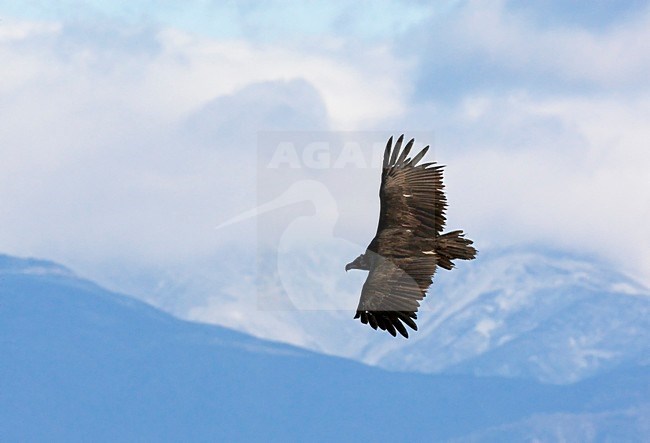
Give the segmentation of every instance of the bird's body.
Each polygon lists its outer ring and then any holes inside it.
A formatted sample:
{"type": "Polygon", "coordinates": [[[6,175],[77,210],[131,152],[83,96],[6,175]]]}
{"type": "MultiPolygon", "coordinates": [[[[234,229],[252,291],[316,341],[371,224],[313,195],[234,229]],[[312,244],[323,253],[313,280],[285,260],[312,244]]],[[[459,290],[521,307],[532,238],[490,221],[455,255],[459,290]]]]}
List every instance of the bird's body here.
{"type": "Polygon", "coordinates": [[[454,259],[473,260],[477,251],[471,246],[472,241],[464,238],[461,230],[442,234],[445,222],[446,198],[443,191],[442,174],[443,167],[434,162],[418,164],[428,150],[428,146],[412,158],[407,158],[415,140],[410,140],[402,151],[403,135],[392,149],[392,136],[388,142],[384,155],[380,195],[381,207],[377,233],[364,253],[346,266],[346,270],[360,269],[369,271],[355,316],[375,329],[380,328],[396,336],[397,332],[408,338],[406,325],[417,331],[415,320],[420,303],[425,296],[437,267],[452,269],[454,259]]]}

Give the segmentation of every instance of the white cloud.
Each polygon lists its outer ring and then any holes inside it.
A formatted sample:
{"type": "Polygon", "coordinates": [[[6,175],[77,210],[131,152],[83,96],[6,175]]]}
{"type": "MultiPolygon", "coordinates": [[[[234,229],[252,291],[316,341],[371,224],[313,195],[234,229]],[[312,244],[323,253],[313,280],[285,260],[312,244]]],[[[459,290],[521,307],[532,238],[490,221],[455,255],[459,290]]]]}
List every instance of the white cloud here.
{"type": "Polygon", "coordinates": [[[404,39],[404,45],[417,55],[422,71],[416,72],[417,92],[422,97],[450,98],[455,100],[472,93],[506,93],[515,89],[522,89],[541,95],[568,95],[618,92],[628,94],[641,90],[648,91],[647,73],[650,69],[650,55],[642,45],[650,36],[650,8],[642,8],[635,17],[603,29],[588,29],[578,26],[558,26],[540,27],[524,14],[509,10],[500,2],[469,1],[453,15],[433,26],[428,23],[422,25],[404,39]]]}
{"type": "Polygon", "coordinates": [[[416,37],[419,68],[412,75],[419,80],[417,103],[400,119],[404,128],[437,128],[436,156],[449,167],[446,174],[450,227],[463,227],[478,240],[478,248],[501,244],[533,243],[592,254],[650,284],[649,230],[644,225],[650,214],[650,187],[648,183],[650,132],[646,123],[650,120],[650,56],[640,43],[650,38],[650,9],[644,8],[635,16],[602,29],[588,29],[577,26],[538,26],[525,16],[508,10],[503,3],[469,2],[440,27],[420,28],[416,37]]]}
{"type": "Polygon", "coordinates": [[[440,128],[435,146],[435,158],[447,166],[445,175],[449,202],[449,228],[464,228],[477,243],[479,250],[496,246],[534,244],[596,256],[620,270],[650,283],[648,246],[650,242],[650,231],[645,226],[650,214],[650,189],[647,172],[650,168],[650,130],[646,123],[650,118],[650,94],[640,94],[634,97],[607,96],[547,97],[518,93],[503,97],[484,95],[471,96],[456,106],[420,106],[413,109],[413,117],[404,119],[415,125],[421,117],[436,121],[440,128]]]}
{"type": "MultiPolygon", "coordinates": [[[[374,48],[354,57],[337,55],[335,39],[322,49],[261,45],[238,41],[217,41],[167,29],[107,27],[99,31],[65,24],[17,22],[3,19],[0,37],[0,64],[13,68],[0,71],[0,134],[2,139],[0,173],[1,224],[0,249],[10,253],[43,256],[64,262],[95,278],[98,268],[118,263],[128,266],[168,265],[209,255],[233,237],[220,237],[213,227],[221,220],[255,204],[255,132],[265,129],[306,129],[351,128],[402,112],[403,92],[396,74],[407,68],[395,63],[387,48],[374,48]],[[220,113],[201,122],[215,138],[201,141],[182,130],[195,118],[208,112],[220,113]],[[227,125],[231,135],[213,129],[220,124],[227,125]]],[[[251,225],[242,228],[250,240],[251,225]]]]}
{"type": "MultiPolygon", "coordinates": [[[[213,230],[218,223],[256,205],[255,133],[262,129],[365,129],[435,131],[437,139],[417,138],[417,144],[435,143],[432,157],[446,164],[449,228],[464,228],[481,251],[493,245],[533,243],[590,252],[650,283],[650,239],[644,223],[650,216],[650,189],[647,185],[650,102],[647,80],[650,58],[642,46],[650,30],[648,14],[600,33],[576,28],[538,28],[494,3],[471,2],[455,13],[417,22],[423,26],[405,32],[403,39],[418,48],[389,43],[387,38],[362,42],[326,34],[296,42],[257,42],[240,39],[219,40],[174,29],[115,25],[94,33],[62,23],[1,22],[0,31],[0,64],[13,69],[0,70],[0,199],[4,205],[0,217],[0,251],[54,258],[104,282],[112,281],[141,295],[148,289],[166,296],[187,290],[183,301],[156,300],[172,310],[204,320],[215,319],[236,327],[244,310],[236,295],[254,288],[254,282],[224,284],[223,276],[242,271],[235,266],[212,279],[212,267],[232,265],[233,242],[243,249],[255,244],[255,221],[224,233],[213,230]],[[440,99],[436,92],[450,88],[452,100],[440,99]],[[213,298],[222,286],[227,309],[222,311],[221,299],[213,298]]],[[[345,175],[338,171],[324,171],[319,178],[335,196],[341,214],[336,234],[359,243],[371,239],[376,225],[378,170],[345,175]]],[[[291,327],[285,333],[301,344],[316,338],[297,338],[291,327]]]]}

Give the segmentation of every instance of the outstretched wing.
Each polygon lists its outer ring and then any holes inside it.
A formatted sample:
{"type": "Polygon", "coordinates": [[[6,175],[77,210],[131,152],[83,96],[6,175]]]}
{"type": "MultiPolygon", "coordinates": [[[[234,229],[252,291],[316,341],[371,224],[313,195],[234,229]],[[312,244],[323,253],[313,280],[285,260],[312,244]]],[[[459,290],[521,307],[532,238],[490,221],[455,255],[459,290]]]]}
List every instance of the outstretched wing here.
{"type": "Polygon", "coordinates": [[[372,259],[375,263],[371,269],[362,290],[360,300],[355,317],[360,319],[362,323],[368,324],[375,329],[379,328],[387,331],[396,337],[396,331],[408,339],[408,333],[404,325],[416,330],[417,311],[428,287],[431,283],[431,277],[435,271],[436,261],[430,257],[403,258],[399,259],[383,257],[370,251],[366,254],[371,254],[376,257],[372,259]],[[421,278],[413,278],[414,274],[421,278]]]}
{"type": "Polygon", "coordinates": [[[381,208],[377,234],[369,246],[366,254],[370,254],[371,269],[362,290],[361,297],[355,317],[375,328],[386,330],[394,336],[399,332],[404,336],[409,337],[404,324],[417,331],[416,312],[432,281],[438,261],[433,241],[441,232],[445,223],[446,198],[443,191],[442,166],[431,163],[418,164],[427,151],[428,146],[412,158],[408,157],[413,144],[413,139],[401,150],[403,138],[401,135],[392,149],[392,136],[385,149],[380,194],[381,208]]]}
{"type": "Polygon", "coordinates": [[[415,235],[426,238],[434,237],[442,231],[446,222],[445,211],[447,204],[443,181],[443,166],[432,162],[418,164],[430,147],[428,145],[412,158],[408,157],[415,139],[410,140],[402,151],[403,134],[398,139],[392,149],[392,136],[388,141],[384,154],[382,176],[379,196],[381,205],[377,234],[384,229],[396,228],[413,230],[415,235]]]}

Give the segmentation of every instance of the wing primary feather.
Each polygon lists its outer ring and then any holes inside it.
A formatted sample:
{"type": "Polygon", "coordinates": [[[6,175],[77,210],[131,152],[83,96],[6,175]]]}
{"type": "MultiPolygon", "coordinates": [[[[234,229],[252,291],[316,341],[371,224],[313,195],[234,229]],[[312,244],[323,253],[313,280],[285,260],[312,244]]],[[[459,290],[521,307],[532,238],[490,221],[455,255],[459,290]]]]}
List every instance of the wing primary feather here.
{"type": "Polygon", "coordinates": [[[368,317],[367,313],[363,312],[362,311],[360,320],[363,324],[367,324],[368,322],[368,317]]]}
{"type": "Polygon", "coordinates": [[[403,133],[397,140],[393,149],[390,161],[390,165],[393,166],[395,165],[403,140],[404,136],[403,133]]]}
{"type": "Polygon", "coordinates": [[[396,314],[393,320],[393,324],[395,327],[400,333],[400,334],[406,338],[408,338],[408,333],[406,329],[400,320],[400,319],[396,314]]]}
{"type": "Polygon", "coordinates": [[[410,165],[415,166],[416,166],[418,162],[422,159],[428,150],[429,148],[428,144],[425,148],[424,148],[411,160],[410,165]]]}
{"type": "Polygon", "coordinates": [[[393,139],[392,135],[388,141],[384,152],[383,165],[383,169],[387,169],[389,165],[390,156],[391,152],[391,147],[393,139]]]}
{"type": "Polygon", "coordinates": [[[396,337],[396,331],[395,327],[394,327],[391,319],[387,317],[385,317],[386,330],[394,337],[396,337]]]}
{"type": "Polygon", "coordinates": [[[399,157],[397,161],[397,165],[402,165],[404,161],[409,153],[414,143],[414,139],[412,138],[407,144],[399,157]]]}
{"type": "Polygon", "coordinates": [[[398,317],[411,328],[414,330],[417,330],[417,325],[414,320],[410,317],[408,313],[399,311],[401,312],[398,312],[398,317]]]}
{"type": "Polygon", "coordinates": [[[385,330],[387,329],[386,322],[383,316],[379,315],[375,315],[374,317],[379,328],[383,330],[385,330]]]}

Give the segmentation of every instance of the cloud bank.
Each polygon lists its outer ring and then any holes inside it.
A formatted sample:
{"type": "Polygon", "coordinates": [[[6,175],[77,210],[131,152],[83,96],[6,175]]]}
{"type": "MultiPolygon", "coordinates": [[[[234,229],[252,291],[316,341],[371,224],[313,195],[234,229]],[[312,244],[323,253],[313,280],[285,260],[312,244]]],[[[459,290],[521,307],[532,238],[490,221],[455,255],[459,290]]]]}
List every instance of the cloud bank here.
{"type": "MultiPolygon", "coordinates": [[[[0,64],[11,67],[0,72],[0,202],[0,249],[7,253],[54,258],[104,283],[112,281],[140,295],[192,287],[197,290],[172,308],[205,319],[199,306],[225,282],[209,280],[214,266],[229,268],[234,276],[249,271],[258,241],[254,219],[223,232],[213,229],[218,223],[257,205],[257,138],[260,131],[382,131],[434,133],[433,148],[430,158],[445,162],[450,228],[463,227],[481,248],[534,244],[591,255],[649,284],[650,200],[647,172],[650,168],[650,96],[649,91],[650,57],[643,43],[649,39],[650,15],[646,2],[617,3],[614,9],[595,9],[588,20],[574,17],[557,2],[532,2],[525,9],[512,2],[465,2],[449,2],[435,10],[409,1],[409,16],[397,26],[386,18],[396,2],[377,12],[376,26],[364,26],[363,12],[335,4],[316,33],[295,25],[284,34],[274,32],[287,14],[265,19],[268,27],[241,27],[224,37],[191,27],[191,16],[176,23],[167,18],[119,14],[103,20],[85,20],[58,13],[21,19],[3,15],[0,25],[0,64]],[[245,257],[246,264],[230,263],[233,256],[245,257]]],[[[316,177],[336,195],[339,210],[349,215],[338,218],[334,234],[361,245],[371,238],[376,223],[378,171],[342,172],[324,170],[316,177]]],[[[236,12],[256,24],[264,7],[257,3],[251,12],[236,12]]],[[[227,290],[235,295],[238,285],[233,281],[227,290]]]]}

